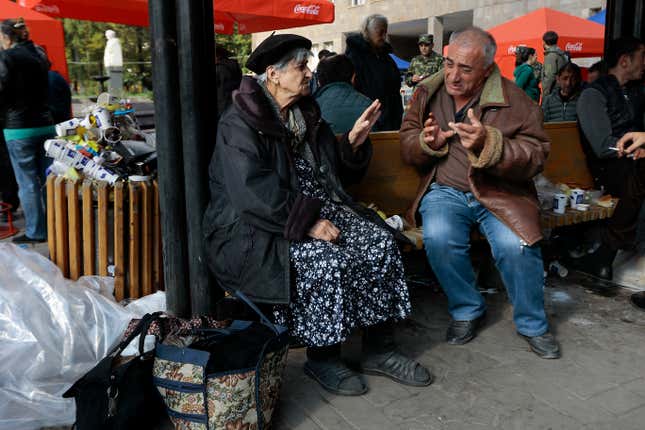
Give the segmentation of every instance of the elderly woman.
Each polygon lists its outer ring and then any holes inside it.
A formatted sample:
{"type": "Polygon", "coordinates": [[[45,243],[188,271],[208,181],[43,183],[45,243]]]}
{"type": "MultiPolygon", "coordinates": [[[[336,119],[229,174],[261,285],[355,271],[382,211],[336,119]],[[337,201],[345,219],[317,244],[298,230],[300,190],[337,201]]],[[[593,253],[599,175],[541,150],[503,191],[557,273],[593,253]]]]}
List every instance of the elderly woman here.
{"type": "Polygon", "coordinates": [[[374,212],[355,203],[341,185],[359,179],[369,163],[371,148],[367,135],[380,114],[380,105],[377,100],[359,117],[352,129],[338,140],[321,117],[318,106],[309,94],[309,82],[312,75],[307,65],[311,44],[307,38],[287,34],[271,36],[261,43],[248,59],[247,68],[259,74],[259,79],[245,77],[233,97],[233,105],[223,114],[218,127],[217,143],[210,168],[211,200],[205,216],[205,229],[211,266],[222,288],[242,291],[257,302],[272,304],[277,322],[287,326],[292,334],[308,347],[304,371],[330,392],[343,395],[359,395],[368,391],[364,379],[340,361],[340,345],[357,326],[365,329],[362,372],[387,376],[401,383],[417,386],[430,385],[432,377],[422,365],[394,351],[392,322],[406,317],[411,309],[399,251],[387,227],[374,212]]]}
{"type": "Polygon", "coordinates": [[[381,101],[383,113],[377,123],[379,130],[398,130],[401,125],[403,110],[402,101],[400,93],[401,87],[401,78],[398,68],[390,55],[392,48],[387,41],[388,19],[382,15],[375,14],[366,17],[361,26],[360,34],[355,34],[347,37],[345,54],[351,59],[356,70],[356,89],[371,99],[381,101]]]}

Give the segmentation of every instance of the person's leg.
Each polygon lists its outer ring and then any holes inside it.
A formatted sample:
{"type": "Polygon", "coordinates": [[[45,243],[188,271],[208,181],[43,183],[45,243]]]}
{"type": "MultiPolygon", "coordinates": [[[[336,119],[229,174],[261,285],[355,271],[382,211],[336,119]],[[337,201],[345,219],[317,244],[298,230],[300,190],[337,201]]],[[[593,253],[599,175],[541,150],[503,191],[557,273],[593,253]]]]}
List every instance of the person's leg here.
{"type": "Polygon", "coordinates": [[[38,139],[31,138],[7,141],[7,145],[19,188],[19,197],[24,213],[26,225],[26,236],[31,239],[36,240],[45,240],[46,236],[46,224],[44,204],[41,191],[41,178],[44,173],[39,171],[43,164],[39,162],[39,154],[42,149],[42,142],[38,139]]]}
{"type": "Polygon", "coordinates": [[[345,365],[341,359],[341,343],[325,346],[309,346],[306,353],[307,357],[304,367],[305,374],[312,378],[328,391],[334,394],[351,396],[356,395],[361,395],[367,392],[368,388],[360,375],[345,365]]]}
{"type": "Polygon", "coordinates": [[[430,191],[422,200],[420,210],[423,220],[423,227],[424,247],[431,266],[448,298],[449,306],[449,311],[453,319],[457,321],[473,321],[484,314],[486,307],[484,299],[477,289],[475,276],[470,256],[470,239],[471,229],[474,223],[474,215],[466,194],[450,187],[433,184],[430,191]]]}
{"type": "Polygon", "coordinates": [[[539,245],[528,246],[508,227],[484,207],[480,205],[478,213],[478,221],[480,225],[480,230],[489,242],[494,259],[514,308],[514,319],[518,333],[527,336],[539,336],[548,331],[548,325],[544,308],[544,277],[542,257],[539,245]]]}

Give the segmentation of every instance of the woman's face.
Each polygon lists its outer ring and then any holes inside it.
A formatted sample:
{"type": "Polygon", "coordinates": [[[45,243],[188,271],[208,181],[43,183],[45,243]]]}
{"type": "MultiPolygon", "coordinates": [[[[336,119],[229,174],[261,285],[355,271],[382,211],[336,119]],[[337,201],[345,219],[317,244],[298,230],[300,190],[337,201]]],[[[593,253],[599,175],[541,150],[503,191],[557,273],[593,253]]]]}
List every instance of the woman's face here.
{"type": "Polygon", "coordinates": [[[536,63],[537,59],[537,53],[530,55],[529,56],[527,63],[530,65],[532,65],[536,63]]]}
{"type": "Polygon", "coordinates": [[[368,29],[368,38],[369,42],[373,47],[377,48],[381,48],[385,44],[387,36],[387,25],[382,23],[377,23],[368,29]]]}
{"type": "Polygon", "coordinates": [[[310,88],[309,84],[312,77],[312,73],[308,66],[308,59],[305,59],[299,62],[293,59],[283,71],[275,71],[275,76],[271,77],[274,83],[277,83],[277,87],[283,96],[290,98],[297,99],[310,93],[310,88]]]}

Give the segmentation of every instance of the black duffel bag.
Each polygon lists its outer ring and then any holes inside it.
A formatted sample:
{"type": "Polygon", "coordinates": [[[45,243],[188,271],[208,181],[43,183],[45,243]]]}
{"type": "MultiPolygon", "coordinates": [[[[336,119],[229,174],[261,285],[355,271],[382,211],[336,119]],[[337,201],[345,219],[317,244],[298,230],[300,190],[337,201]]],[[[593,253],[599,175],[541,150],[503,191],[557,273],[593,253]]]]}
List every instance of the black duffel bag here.
{"type": "Polygon", "coordinates": [[[152,380],[152,369],[154,358],[154,350],[144,353],[143,351],[145,336],[151,323],[159,318],[163,313],[158,312],[153,314],[146,314],[139,322],[134,330],[92,369],[62,395],[67,398],[74,397],[76,404],[76,420],[75,427],[79,430],[144,430],[158,428],[163,422],[168,420],[164,403],[152,380]],[[137,335],[140,335],[139,344],[139,355],[131,357],[122,357],[121,353],[137,335]]]}

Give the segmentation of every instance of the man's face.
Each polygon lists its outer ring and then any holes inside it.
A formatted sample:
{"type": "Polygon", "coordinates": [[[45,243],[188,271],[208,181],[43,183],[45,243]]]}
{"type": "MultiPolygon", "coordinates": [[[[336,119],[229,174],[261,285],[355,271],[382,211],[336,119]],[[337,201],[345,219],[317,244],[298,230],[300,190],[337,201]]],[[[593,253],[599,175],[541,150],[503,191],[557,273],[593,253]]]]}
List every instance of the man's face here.
{"type": "Polygon", "coordinates": [[[377,23],[372,27],[368,30],[369,41],[371,45],[377,48],[381,48],[385,44],[387,35],[387,25],[377,23]]]}
{"type": "Polygon", "coordinates": [[[565,70],[559,75],[556,78],[557,83],[560,88],[560,94],[565,98],[570,97],[579,85],[579,80],[577,76],[569,70],[565,70]]]}
{"type": "Polygon", "coordinates": [[[627,57],[627,70],[628,80],[641,80],[645,69],[645,46],[641,45],[638,50],[631,55],[627,57]]]}
{"type": "Polygon", "coordinates": [[[461,45],[457,45],[453,43],[448,47],[448,54],[444,63],[444,74],[446,90],[453,97],[470,99],[482,86],[492,71],[492,65],[486,67],[483,53],[483,49],[475,44],[461,45]]]}
{"type": "Polygon", "coordinates": [[[420,54],[427,57],[428,56],[429,56],[432,50],[433,45],[431,44],[423,43],[419,43],[419,48],[420,54]]]}

